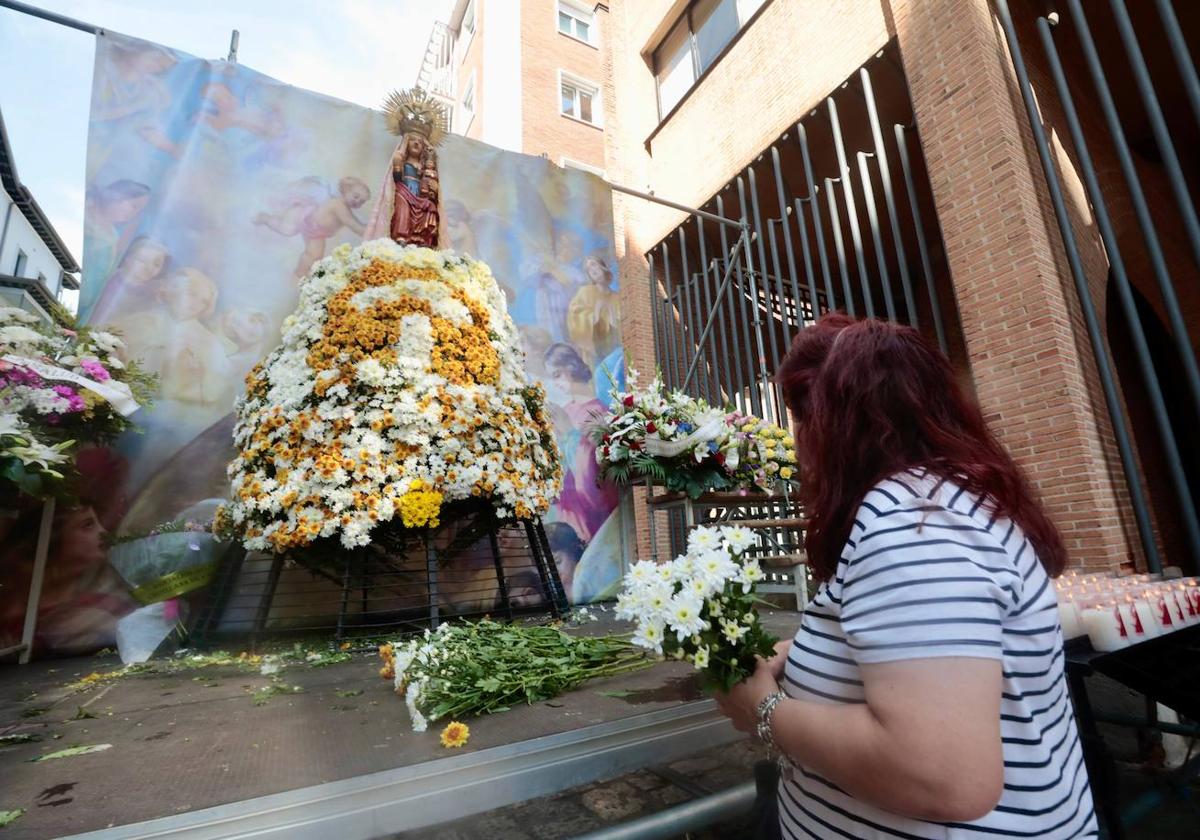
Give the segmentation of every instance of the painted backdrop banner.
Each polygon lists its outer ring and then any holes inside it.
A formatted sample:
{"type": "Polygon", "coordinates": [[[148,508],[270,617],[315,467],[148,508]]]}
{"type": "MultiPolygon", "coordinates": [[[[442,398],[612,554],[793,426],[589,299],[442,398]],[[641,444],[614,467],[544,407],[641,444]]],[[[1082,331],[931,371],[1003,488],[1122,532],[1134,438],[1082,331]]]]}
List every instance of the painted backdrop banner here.
{"type": "MultiPolygon", "coordinates": [[[[134,417],[143,431],[121,441],[116,456],[100,465],[95,502],[101,525],[127,534],[183,517],[206,518],[228,491],[225,466],[232,456],[232,406],[247,371],[276,343],[282,321],[296,305],[298,278],[338,243],[357,242],[395,143],[375,111],[286,85],[239,64],[201,59],[155,44],[107,32],[98,37],[88,151],[83,285],[79,313],[86,323],[120,329],[134,355],[162,378],[157,404],[134,417]]],[[[566,473],[564,494],[547,519],[548,534],[573,601],[589,601],[612,590],[620,573],[621,529],[616,493],[595,485],[595,463],[583,428],[623,374],[609,189],[595,176],[452,136],[439,149],[444,245],[484,259],[504,286],[512,313],[523,335],[530,377],[544,383],[550,398],[566,473]]]]}

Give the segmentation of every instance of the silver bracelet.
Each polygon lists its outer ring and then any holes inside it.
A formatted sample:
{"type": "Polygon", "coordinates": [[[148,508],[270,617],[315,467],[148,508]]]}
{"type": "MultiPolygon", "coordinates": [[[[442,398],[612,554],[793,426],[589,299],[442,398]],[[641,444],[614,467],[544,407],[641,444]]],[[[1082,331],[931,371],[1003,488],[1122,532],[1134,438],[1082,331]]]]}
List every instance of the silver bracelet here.
{"type": "Polygon", "coordinates": [[[776,691],[763,698],[757,706],[757,723],[756,732],[759,739],[767,746],[771,753],[777,753],[778,749],[775,743],[772,728],[772,720],[774,711],[778,704],[788,697],[783,691],[776,691]]]}

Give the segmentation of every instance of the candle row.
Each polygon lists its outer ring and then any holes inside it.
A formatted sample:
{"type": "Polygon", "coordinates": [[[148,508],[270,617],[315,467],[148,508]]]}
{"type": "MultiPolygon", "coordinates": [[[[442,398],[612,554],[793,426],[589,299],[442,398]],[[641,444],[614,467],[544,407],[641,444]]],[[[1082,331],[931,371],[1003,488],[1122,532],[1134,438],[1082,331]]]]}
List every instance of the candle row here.
{"type": "Polygon", "coordinates": [[[1062,577],[1056,583],[1059,603],[1058,612],[1065,640],[1087,635],[1094,649],[1105,652],[1117,650],[1200,622],[1200,579],[1193,578],[1166,580],[1151,575],[1133,575],[1119,578],[1076,574],[1062,577]]]}

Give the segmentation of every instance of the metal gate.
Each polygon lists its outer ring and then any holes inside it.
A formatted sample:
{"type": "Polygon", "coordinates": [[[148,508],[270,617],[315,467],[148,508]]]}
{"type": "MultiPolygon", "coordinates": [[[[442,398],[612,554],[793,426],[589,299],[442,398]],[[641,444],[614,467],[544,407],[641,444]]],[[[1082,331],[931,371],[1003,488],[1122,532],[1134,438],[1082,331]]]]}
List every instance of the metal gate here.
{"type": "Polygon", "coordinates": [[[1189,48],[1200,34],[1200,11],[1194,3],[1065,0],[1054,11],[1045,3],[994,0],[1006,38],[1093,353],[1128,487],[1142,548],[1152,572],[1171,564],[1200,569],[1200,520],[1196,501],[1200,490],[1200,375],[1195,352],[1200,314],[1200,226],[1195,209],[1200,148],[1200,83],[1189,48]],[[1072,185],[1080,181],[1106,257],[1107,278],[1088,277],[1082,254],[1095,234],[1073,223],[1067,200],[1072,185]],[[1052,152],[1049,134],[1066,137],[1067,161],[1052,152]],[[1109,316],[1103,323],[1097,308],[1110,300],[1109,316]],[[1096,282],[1107,283],[1107,294],[1096,301],[1096,282]]]}

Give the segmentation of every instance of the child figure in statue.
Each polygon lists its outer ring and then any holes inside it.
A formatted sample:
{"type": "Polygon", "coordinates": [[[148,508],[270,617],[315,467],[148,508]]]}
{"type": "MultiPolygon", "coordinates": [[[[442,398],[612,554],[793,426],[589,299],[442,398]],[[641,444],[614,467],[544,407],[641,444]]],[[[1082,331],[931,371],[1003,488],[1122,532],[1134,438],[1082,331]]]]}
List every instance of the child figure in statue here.
{"type": "Polygon", "coordinates": [[[433,148],[440,139],[445,121],[442,106],[419,88],[401,93],[393,93],[384,106],[389,129],[401,138],[392,156],[390,170],[383,184],[364,236],[365,240],[388,237],[399,243],[438,248],[439,223],[437,159],[433,148]]]}

